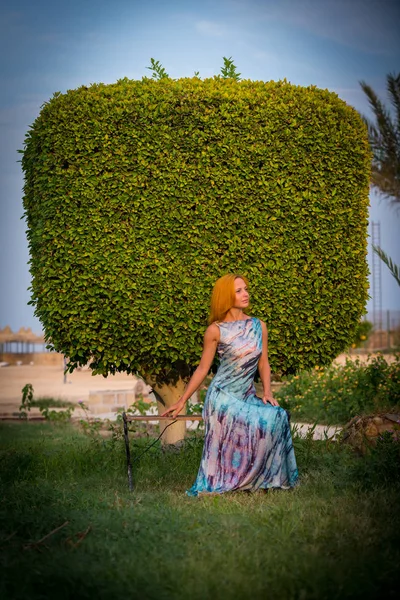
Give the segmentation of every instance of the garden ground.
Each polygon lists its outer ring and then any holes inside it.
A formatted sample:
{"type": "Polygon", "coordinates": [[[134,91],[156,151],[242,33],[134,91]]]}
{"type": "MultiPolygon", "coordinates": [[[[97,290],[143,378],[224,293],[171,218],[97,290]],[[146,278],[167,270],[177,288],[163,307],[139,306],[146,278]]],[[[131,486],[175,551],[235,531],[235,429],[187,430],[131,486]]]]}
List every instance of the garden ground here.
{"type": "MultiPolygon", "coordinates": [[[[87,437],[69,425],[20,423],[0,425],[1,488],[0,493],[0,562],[3,572],[0,585],[0,597],[4,600],[92,598],[104,599],[129,598],[168,600],[199,599],[298,599],[395,598],[400,590],[400,515],[398,509],[400,494],[397,449],[391,442],[382,443],[375,453],[362,458],[336,442],[294,438],[301,484],[292,491],[237,493],[199,498],[186,498],[185,491],[193,482],[201,456],[202,440],[192,434],[179,452],[163,452],[157,444],[134,464],[135,492],[128,493],[123,443],[118,432],[109,440],[87,437]]],[[[137,457],[149,440],[144,437],[132,439],[133,459],[137,457]]]]}

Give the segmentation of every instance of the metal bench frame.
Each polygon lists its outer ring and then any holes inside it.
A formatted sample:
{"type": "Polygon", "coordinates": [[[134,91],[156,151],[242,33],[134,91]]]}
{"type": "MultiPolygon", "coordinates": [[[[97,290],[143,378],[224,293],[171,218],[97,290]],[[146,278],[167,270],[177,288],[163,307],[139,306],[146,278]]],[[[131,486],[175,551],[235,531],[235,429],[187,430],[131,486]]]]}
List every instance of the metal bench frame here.
{"type": "MultiPolygon", "coordinates": [[[[129,436],[128,423],[135,421],[149,422],[152,421],[165,421],[169,422],[167,427],[179,421],[202,421],[203,419],[202,415],[197,414],[189,415],[179,415],[173,419],[164,416],[154,415],[127,415],[124,411],[122,414],[127,463],[128,483],[129,490],[132,492],[134,488],[132,472],[132,465],[129,442],[129,436]]],[[[165,428],[156,441],[162,436],[166,428],[165,428]]]]}

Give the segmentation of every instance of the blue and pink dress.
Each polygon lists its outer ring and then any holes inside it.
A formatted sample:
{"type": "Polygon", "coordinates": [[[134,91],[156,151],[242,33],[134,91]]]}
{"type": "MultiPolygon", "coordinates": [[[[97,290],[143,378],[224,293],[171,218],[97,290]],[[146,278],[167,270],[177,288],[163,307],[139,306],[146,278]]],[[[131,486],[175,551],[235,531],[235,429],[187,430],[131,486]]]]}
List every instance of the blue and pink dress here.
{"type": "Polygon", "coordinates": [[[298,473],[288,418],[285,410],[262,402],[255,394],[254,377],[262,351],[262,331],[260,319],[249,318],[244,320],[217,323],[220,330],[220,340],[217,350],[220,360],[219,368],[208,389],[203,410],[205,426],[205,439],[201,463],[195,483],[186,493],[190,496],[239,490],[255,491],[259,489],[276,488],[289,489],[298,482],[298,473]]]}

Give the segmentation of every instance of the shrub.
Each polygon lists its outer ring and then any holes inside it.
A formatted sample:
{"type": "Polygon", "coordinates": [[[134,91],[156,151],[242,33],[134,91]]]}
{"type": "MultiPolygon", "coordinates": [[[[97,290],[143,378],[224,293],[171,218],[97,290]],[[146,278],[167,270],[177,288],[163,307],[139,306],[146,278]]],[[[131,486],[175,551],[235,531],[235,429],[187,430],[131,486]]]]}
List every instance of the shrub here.
{"type": "Polygon", "coordinates": [[[96,84],[56,94],[44,106],[26,137],[22,163],[25,176],[24,203],[31,259],[32,303],[43,325],[49,347],[69,356],[69,370],[90,361],[94,373],[137,372],[148,382],[169,383],[186,378],[198,363],[212,284],[223,272],[240,271],[250,279],[253,311],[269,325],[270,360],[273,370],[288,373],[329,362],[350,343],[367,301],[367,231],[370,154],[365,126],[357,112],[334,93],[314,87],[293,86],[285,81],[269,83],[218,78],[170,80],[167,76],[157,81],[146,78],[138,82],[124,79],[112,85],[96,84]]]}
{"type": "Polygon", "coordinates": [[[387,410],[400,405],[400,354],[396,354],[393,363],[388,363],[381,354],[364,364],[357,360],[347,359],[345,365],[332,365],[328,367],[305,371],[297,375],[284,378],[285,384],[276,394],[282,406],[290,410],[294,419],[301,419],[315,421],[322,423],[345,423],[358,414],[365,414],[372,411],[387,410]]]}

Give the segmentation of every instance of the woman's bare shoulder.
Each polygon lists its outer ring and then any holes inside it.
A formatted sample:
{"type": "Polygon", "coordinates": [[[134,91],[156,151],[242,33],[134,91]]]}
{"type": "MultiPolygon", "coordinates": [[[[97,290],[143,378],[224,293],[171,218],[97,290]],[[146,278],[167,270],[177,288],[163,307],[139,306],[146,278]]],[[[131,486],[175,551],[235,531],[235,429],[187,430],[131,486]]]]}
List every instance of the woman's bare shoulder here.
{"type": "Polygon", "coordinates": [[[214,322],[207,327],[204,337],[209,340],[212,341],[216,340],[219,341],[220,335],[220,331],[218,326],[216,322],[214,322]]]}
{"type": "Polygon", "coordinates": [[[261,328],[265,331],[267,331],[267,327],[265,322],[260,319],[258,319],[261,325],[261,328]]]}

